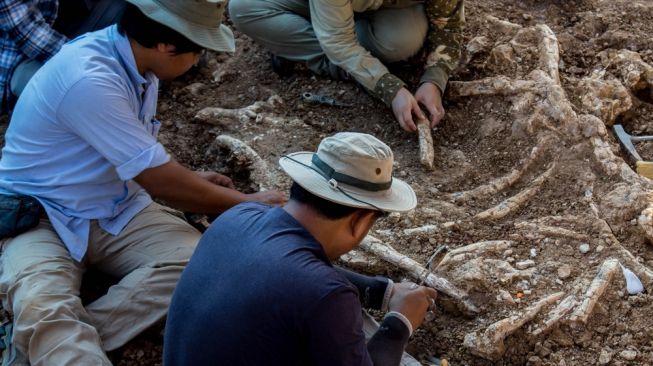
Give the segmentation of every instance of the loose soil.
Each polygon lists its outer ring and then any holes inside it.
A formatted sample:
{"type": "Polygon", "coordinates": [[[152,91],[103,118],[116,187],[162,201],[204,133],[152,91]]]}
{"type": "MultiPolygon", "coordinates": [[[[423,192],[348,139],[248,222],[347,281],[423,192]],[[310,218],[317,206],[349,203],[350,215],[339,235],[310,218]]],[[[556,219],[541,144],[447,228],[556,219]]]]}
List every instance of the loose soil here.
{"type": "MultiPolygon", "coordinates": [[[[180,162],[196,170],[216,170],[234,176],[241,190],[252,191],[255,185],[247,180],[247,172],[232,166],[226,156],[206,155],[210,143],[220,134],[232,135],[247,143],[273,168],[281,155],[300,150],[314,150],[322,138],[342,130],[371,133],[387,143],[395,153],[397,176],[409,182],[417,192],[419,207],[405,216],[392,216],[378,223],[375,233],[399,251],[423,264],[438,246],[446,243],[451,249],[486,240],[515,240],[511,253],[497,253],[493,258],[517,262],[532,258],[537,267],[532,280],[503,283],[495,279],[472,281],[437,273],[470,293],[482,313],[471,318],[440,308],[436,320],[417,329],[407,349],[418,358],[433,354],[447,359],[454,365],[579,365],[600,364],[625,365],[653,364],[653,296],[647,292],[629,297],[621,274],[616,275],[585,326],[571,326],[565,322],[542,335],[532,336],[529,323],[506,339],[506,353],[496,362],[472,355],[463,345],[465,335],[516,313],[549,294],[589,285],[602,262],[613,254],[600,238],[583,197],[590,184],[597,199],[620,183],[599,169],[588,144],[548,146],[546,151],[517,183],[498,194],[456,205],[449,194],[469,190],[520,167],[535,144],[532,138],[512,134],[511,103],[499,96],[445,99],[446,116],[434,132],[436,170],[428,173],[419,164],[416,136],[400,130],[390,111],[355,85],[316,77],[299,65],[293,75],[283,79],[272,72],[267,52],[241,33],[236,32],[237,52],[232,56],[209,54],[203,65],[176,81],[162,84],[158,117],[164,125],[159,139],[180,162]],[[204,107],[240,108],[277,94],[286,102],[273,113],[283,118],[302,120],[294,123],[245,121],[216,126],[195,122],[194,115],[204,107]],[[489,222],[475,219],[474,215],[525,189],[556,158],[559,168],[543,185],[539,194],[518,210],[501,219],[489,222]],[[588,239],[556,238],[537,239],[517,229],[514,224],[554,216],[572,218],[560,226],[586,235],[588,239]],[[303,91],[325,95],[354,106],[345,108],[308,104],[300,99],[303,91]],[[427,235],[409,236],[387,234],[432,223],[440,229],[427,235]],[[199,82],[206,86],[197,94],[185,86],[199,82]],[[501,289],[511,295],[513,301],[503,301],[497,297],[501,289]],[[571,275],[560,278],[558,269],[567,264],[571,275]],[[578,246],[589,243],[590,251],[582,254],[578,246]]],[[[478,36],[492,37],[485,16],[491,15],[526,27],[546,23],[559,40],[561,80],[569,99],[576,105],[583,93],[574,81],[589,75],[598,63],[597,54],[606,49],[637,51],[645,62],[653,66],[653,2],[642,0],[513,1],[503,0],[467,0],[465,43],[478,36]]],[[[162,327],[161,323],[109,356],[116,365],[161,365],[162,327]]],[[[653,268],[653,251],[645,236],[635,225],[640,209],[633,208],[608,221],[615,236],[641,263],[653,268]]],[[[637,95],[635,106],[618,120],[629,132],[653,135],[653,107],[649,89],[637,95]]],[[[522,76],[519,70],[496,68],[485,53],[466,60],[450,79],[466,81],[503,74],[509,77],[522,76]]],[[[394,72],[413,84],[419,79],[421,61],[419,56],[411,62],[392,66],[394,72]]],[[[387,275],[398,281],[404,274],[389,264],[368,267],[368,273],[387,275]]],[[[644,157],[653,160],[653,144],[637,146],[644,157]]],[[[613,150],[628,160],[611,136],[613,150]]],[[[6,129],[7,120],[0,120],[6,129]]]]}

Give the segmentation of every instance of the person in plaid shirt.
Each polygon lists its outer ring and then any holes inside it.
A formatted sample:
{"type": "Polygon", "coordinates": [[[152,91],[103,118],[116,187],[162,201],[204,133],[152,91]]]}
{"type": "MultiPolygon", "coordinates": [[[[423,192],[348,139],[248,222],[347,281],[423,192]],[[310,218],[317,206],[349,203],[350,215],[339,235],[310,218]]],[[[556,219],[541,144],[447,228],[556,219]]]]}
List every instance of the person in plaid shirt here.
{"type": "Polygon", "coordinates": [[[0,0],[0,115],[9,112],[16,100],[31,77],[41,66],[57,52],[68,39],[90,31],[100,29],[116,22],[124,7],[124,1],[104,0],[77,0],[62,2],[50,0],[33,0],[29,1],[7,0],[0,0]]]}

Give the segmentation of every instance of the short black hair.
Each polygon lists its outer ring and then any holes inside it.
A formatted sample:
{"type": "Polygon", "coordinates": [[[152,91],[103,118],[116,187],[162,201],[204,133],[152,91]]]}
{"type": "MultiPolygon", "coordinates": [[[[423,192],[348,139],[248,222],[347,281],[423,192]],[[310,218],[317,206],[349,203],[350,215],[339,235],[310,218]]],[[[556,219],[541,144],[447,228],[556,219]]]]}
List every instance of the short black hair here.
{"type": "Polygon", "coordinates": [[[313,208],[318,214],[327,219],[336,220],[343,218],[359,210],[363,210],[365,209],[341,205],[327,200],[326,200],[315,195],[305,189],[295,182],[293,182],[290,192],[290,199],[301,203],[313,208]]]}
{"type": "Polygon", "coordinates": [[[169,44],[175,47],[174,54],[181,54],[189,52],[199,53],[205,48],[190,40],[176,31],[147,17],[138,7],[132,4],[128,3],[123,14],[120,22],[118,25],[118,30],[121,34],[125,34],[146,48],[154,48],[159,43],[169,44]]]}

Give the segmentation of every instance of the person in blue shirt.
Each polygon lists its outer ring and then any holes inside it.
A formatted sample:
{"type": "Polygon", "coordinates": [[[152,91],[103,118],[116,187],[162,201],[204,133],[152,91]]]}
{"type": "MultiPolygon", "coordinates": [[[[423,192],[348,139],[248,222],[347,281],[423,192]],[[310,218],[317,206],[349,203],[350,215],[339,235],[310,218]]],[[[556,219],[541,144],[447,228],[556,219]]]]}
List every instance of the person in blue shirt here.
{"type": "Polygon", "coordinates": [[[357,133],[339,133],[323,140],[315,152],[298,152],[281,158],[280,165],[293,179],[289,202],[282,208],[253,203],[241,204],[224,213],[206,231],[175,289],[166,324],[164,343],[164,364],[168,366],[193,365],[255,365],[278,366],[311,365],[336,366],[395,366],[408,364],[401,356],[411,332],[421,325],[437,294],[434,289],[411,283],[394,284],[388,278],[371,278],[333,267],[332,262],[358,245],[378,218],[388,212],[405,212],[416,206],[415,194],[408,184],[392,176],[393,156],[389,147],[371,135],[357,133]],[[390,311],[367,342],[361,306],[390,311]]]}
{"type": "Polygon", "coordinates": [[[32,365],[110,365],[105,351],[114,350],[165,316],[173,289],[201,234],[186,222],[180,212],[153,202],[152,195],[180,210],[218,214],[243,201],[258,201],[276,204],[285,203],[285,196],[275,191],[244,194],[235,190],[230,179],[214,172],[193,172],[175,161],[156,140],[160,124],[155,118],[159,79],[172,79],[184,73],[197,63],[203,50],[234,51],[234,40],[231,31],[221,23],[225,1],[130,0],[119,24],[79,37],[67,44],[34,75],[19,98],[7,132],[0,162],[0,193],[3,197],[30,196],[38,200],[43,209],[39,225],[17,236],[0,240],[0,298],[3,307],[14,315],[12,353],[25,356],[32,365]],[[79,296],[80,281],[85,270],[89,265],[121,279],[106,295],[83,307],[79,296]]]}

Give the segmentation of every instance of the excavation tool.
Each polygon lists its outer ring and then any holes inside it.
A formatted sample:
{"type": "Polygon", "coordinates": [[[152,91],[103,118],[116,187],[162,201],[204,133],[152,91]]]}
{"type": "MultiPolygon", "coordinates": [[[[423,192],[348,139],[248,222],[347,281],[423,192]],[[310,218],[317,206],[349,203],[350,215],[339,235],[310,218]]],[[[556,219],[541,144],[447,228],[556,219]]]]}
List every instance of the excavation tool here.
{"type": "Polygon", "coordinates": [[[307,102],[318,104],[333,106],[342,107],[352,107],[351,104],[344,103],[330,97],[314,94],[305,91],[302,95],[302,99],[307,102]]]}
{"type": "Polygon", "coordinates": [[[637,151],[633,143],[636,142],[653,141],[653,136],[635,136],[628,134],[620,124],[613,125],[613,129],[620,143],[629,154],[635,161],[637,173],[648,178],[653,179],[653,162],[644,161],[637,151]]]}

